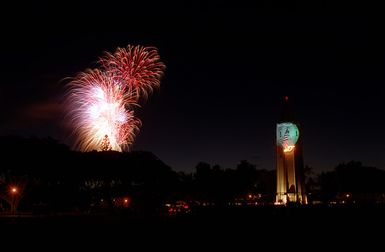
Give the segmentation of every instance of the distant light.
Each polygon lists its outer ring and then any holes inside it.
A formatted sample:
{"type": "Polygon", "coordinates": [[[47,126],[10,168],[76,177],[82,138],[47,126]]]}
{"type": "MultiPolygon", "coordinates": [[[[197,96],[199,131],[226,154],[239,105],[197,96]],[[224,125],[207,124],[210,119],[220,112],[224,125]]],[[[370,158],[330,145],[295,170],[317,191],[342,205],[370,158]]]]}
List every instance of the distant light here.
{"type": "Polygon", "coordinates": [[[128,199],[124,199],[124,202],[127,203],[128,203],[128,199]]]}
{"type": "Polygon", "coordinates": [[[289,96],[285,96],[285,101],[287,102],[289,98],[287,97],[289,96]]]}
{"type": "Polygon", "coordinates": [[[349,198],[350,196],[350,194],[346,194],[346,197],[349,198]]]}
{"type": "Polygon", "coordinates": [[[248,197],[251,198],[252,198],[252,194],[249,194],[248,197]]]}
{"type": "Polygon", "coordinates": [[[17,192],[17,188],[16,187],[12,187],[11,189],[11,193],[16,194],[17,192]]]}

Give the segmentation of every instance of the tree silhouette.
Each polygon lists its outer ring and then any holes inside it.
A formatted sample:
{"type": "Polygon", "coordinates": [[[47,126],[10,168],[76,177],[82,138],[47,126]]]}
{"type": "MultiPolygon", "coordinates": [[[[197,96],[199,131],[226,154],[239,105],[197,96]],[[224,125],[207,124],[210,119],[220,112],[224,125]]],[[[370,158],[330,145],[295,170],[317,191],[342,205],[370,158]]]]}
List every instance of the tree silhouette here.
{"type": "MultiPolygon", "coordinates": [[[[139,214],[154,214],[166,202],[181,200],[193,202],[207,201],[224,206],[238,198],[242,198],[249,194],[257,195],[265,195],[263,201],[267,203],[273,202],[276,188],[276,170],[269,170],[257,169],[255,165],[245,160],[241,161],[236,168],[224,168],[216,164],[212,166],[203,162],[198,163],[194,173],[175,172],[152,153],[143,151],[134,151],[127,153],[123,153],[112,151],[96,151],[84,153],[69,150],[69,148],[51,139],[47,139],[12,137],[0,137],[0,150],[3,160],[3,164],[0,168],[0,192],[4,204],[8,201],[11,211],[46,211],[44,212],[75,211],[87,212],[102,206],[109,211],[114,211],[113,199],[121,199],[128,196],[131,200],[130,209],[139,214]],[[17,187],[17,197],[11,198],[12,186],[17,187]]],[[[358,194],[367,195],[382,195],[385,191],[385,170],[365,166],[358,162],[341,163],[333,170],[314,176],[314,180],[306,182],[312,196],[317,192],[317,198],[327,202],[341,195],[351,194],[354,199],[358,194]]],[[[308,176],[312,170],[307,167],[308,176]]],[[[104,146],[108,146],[108,137],[104,146]]]]}
{"type": "Polygon", "coordinates": [[[257,173],[256,166],[250,163],[246,160],[242,160],[238,165],[236,169],[238,193],[242,194],[246,194],[250,192],[254,192],[256,188],[256,182],[258,174],[257,173]]]}
{"type": "Polygon", "coordinates": [[[318,177],[318,182],[322,200],[327,201],[334,199],[340,194],[365,195],[367,199],[376,194],[381,194],[385,192],[385,171],[377,168],[365,166],[360,162],[355,161],[351,161],[347,163],[342,163],[338,165],[331,171],[321,173],[318,177]]]}

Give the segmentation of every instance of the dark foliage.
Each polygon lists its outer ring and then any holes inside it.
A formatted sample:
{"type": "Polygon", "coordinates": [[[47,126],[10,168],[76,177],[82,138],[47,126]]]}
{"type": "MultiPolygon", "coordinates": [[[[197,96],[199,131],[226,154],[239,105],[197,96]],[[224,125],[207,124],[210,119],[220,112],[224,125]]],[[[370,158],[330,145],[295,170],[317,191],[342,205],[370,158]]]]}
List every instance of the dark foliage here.
{"type": "MultiPolygon", "coordinates": [[[[231,202],[257,195],[260,203],[271,203],[275,200],[276,175],[274,170],[262,170],[245,160],[241,161],[235,169],[225,169],[220,166],[201,162],[197,165],[194,173],[175,172],[152,153],[141,151],[122,153],[111,151],[81,153],[74,151],[52,139],[25,138],[9,136],[0,138],[0,149],[2,160],[0,168],[0,210],[7,210],[9,185],[16,185],[21,189],[18,196],[22,197],[18,206],[19,210],[40,213],[74,212],[87,213],[113,211],[126,207],[125,211],[129,211],[133,214],[158,215],[164,202],[174,202],[181,200],[188,202],[209,202],[219,206],[224,206],[231,202]],[[125,198],[126,205],[122,203],[125,198]]],[[[334,170],[315,175],[310,167],[306,167],[305,172],[307,176],[306,182],[310,201],[383,202],[385,193],[385,171],[376,168],[363,166],[360,162],[352,162],[339,164],[334,170]]]]}

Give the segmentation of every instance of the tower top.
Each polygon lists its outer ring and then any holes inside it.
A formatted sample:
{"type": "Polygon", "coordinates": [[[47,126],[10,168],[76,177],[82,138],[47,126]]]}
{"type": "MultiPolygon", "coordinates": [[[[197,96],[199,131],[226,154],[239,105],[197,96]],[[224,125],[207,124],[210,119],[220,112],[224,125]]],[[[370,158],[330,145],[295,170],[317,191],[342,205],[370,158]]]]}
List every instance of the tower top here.
{"type": "Polygon", "coordinates": [[[279,118],[279,122],[295,122],[295,116],[294,118],[291,102],[289,102],[289,97],[287,96],[285,96],[281,106],[281,113],[279,118]]]}

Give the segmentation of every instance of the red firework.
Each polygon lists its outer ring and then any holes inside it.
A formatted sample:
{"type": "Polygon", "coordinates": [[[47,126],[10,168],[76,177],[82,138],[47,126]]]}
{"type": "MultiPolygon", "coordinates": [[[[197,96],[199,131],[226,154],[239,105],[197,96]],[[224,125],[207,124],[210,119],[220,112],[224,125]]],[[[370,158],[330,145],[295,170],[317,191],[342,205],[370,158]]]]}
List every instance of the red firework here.
{"type": "Polygon", "coordinates": [[[134,46],[128,45],[127,48],[117,48],[116,52],[113,54],[107,52],[104,57],[100,58],[99,62],[104,70],[116,78],[118,82],[124,83],[125,89],[136,97],[138,101],[141,95],[147,97],[148,92],[152,92],[153,89],[159,87],[161,78],[165,69],[165,65],[160,60],[157,48],[153,47],[134,46]]]}

